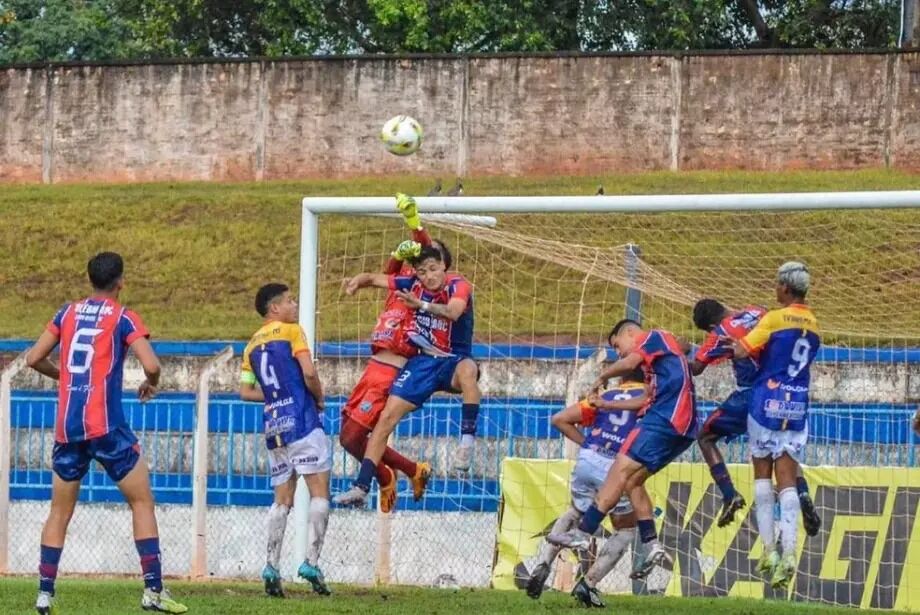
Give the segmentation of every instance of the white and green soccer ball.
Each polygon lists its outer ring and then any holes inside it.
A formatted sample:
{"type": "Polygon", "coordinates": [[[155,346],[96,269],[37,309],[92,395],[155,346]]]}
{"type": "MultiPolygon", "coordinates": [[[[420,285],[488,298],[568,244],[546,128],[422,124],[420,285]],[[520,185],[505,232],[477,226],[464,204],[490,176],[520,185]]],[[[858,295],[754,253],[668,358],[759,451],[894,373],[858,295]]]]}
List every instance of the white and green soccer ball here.
{"type": "Polygon", "coordinates": [[[382,141],[389,152],[396,155],[405,156],[415,153],[422,145],[423,133],[421,125],[414,119],[406,115],[399,115],[390,119],[383,125],[380,135],[382,141]]]}

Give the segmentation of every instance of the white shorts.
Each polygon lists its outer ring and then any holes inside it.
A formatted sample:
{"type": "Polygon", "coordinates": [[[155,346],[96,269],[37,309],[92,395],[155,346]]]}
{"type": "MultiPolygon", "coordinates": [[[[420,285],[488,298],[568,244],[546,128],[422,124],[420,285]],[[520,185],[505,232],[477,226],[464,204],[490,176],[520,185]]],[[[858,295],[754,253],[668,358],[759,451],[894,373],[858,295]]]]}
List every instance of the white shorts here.
{"type": "MultiPolygon", "coordinates": [[[[570,488],[573,507],[583,514],[593,503],[597,492],[603,484],[615,460],[588,449],[580,449],[570,482],[570,488]]],[[[633,508],[628,496],[624,495],[611,512],[615,515],[624,515],[632,512],[633,508]]]]}
{"type": "Polygon", "coordinates": [[[271,475],[271,485],[274,487],[287,482],[296,471],[297,475],[308,475],[331,471],[332,466],[331,445],[329,439],[321,428],[317,428],[304,437],[286,446],[268,450],[271,475]]]}
{"type": "Polygon", "coordinates": [[[803,431],[776,431],[767,429],[758,423],[753,417],[749,416],[747,420],[748,432],[751,454],[753,458],[763,458],[770,457],[777,459],[785,454],[799,462],[808,438],[808,429],[807,422],[803,431]]]}

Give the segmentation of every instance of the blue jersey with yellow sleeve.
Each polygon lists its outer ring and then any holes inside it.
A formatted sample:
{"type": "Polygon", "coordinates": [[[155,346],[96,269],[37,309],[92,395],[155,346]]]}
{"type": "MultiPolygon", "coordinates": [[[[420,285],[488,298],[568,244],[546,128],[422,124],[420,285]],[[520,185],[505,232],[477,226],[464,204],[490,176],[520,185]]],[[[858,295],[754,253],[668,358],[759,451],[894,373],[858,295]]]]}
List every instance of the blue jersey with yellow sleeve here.
{"type": "Polygon", "coordinates": [[[317,428],[323,427],[314,399],[306,387],[301,367],[295,356],[309,351],[303,329],[297,324],[274,321],[266,323],[254,334],[243,353],[241,382],[249,384],[259,384],[265,399],[263,418],[267,449],[285,446],[306,436],[317,428]]]}
{"type": "Polygon", "coordinates": [[[806,428],[809,400],[810,368],[820,345],[820,339],[817,321],[810,308],[801,304],[794,304],[783,308],[769,311],[751,332],[740,340],[740,344],[753,356],[758,357],[759,367],[754,385],[753,398],[750,413],[752,418],[765,428],[776,431],[801,431],[806,428]]]}

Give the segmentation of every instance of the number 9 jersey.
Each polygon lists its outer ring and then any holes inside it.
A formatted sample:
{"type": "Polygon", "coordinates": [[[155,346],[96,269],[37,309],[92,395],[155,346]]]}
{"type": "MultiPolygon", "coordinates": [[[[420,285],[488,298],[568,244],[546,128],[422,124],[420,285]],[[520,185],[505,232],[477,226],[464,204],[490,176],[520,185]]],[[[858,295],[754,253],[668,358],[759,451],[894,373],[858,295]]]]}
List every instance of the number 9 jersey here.
{"type": "Polygon", "coordinates": [[[306,387],[302,370],[296,356],[309,351],[304,332],[298,324],[273,321],[265,324],[254,334],[243,353],[241,382],[248,384],[259,384],[265,398],[263,419],[267,448],[270,450],[290,444],[305,437],[317,428],[323,427],[312,395],[306,387]]]}
{"type": "Polygon", "coordinates": [[[749,334],[740,340],[740,344],[759,361],[760,367],[755,380],[750,416],[761,426],[771,431],[804,431],[807,426],[807,413],[809,402],[810,368],[820,345],[820,340],[817,320],[808,306],[800,304],[793,304],[787,307],[769,311],[749,334]]]}

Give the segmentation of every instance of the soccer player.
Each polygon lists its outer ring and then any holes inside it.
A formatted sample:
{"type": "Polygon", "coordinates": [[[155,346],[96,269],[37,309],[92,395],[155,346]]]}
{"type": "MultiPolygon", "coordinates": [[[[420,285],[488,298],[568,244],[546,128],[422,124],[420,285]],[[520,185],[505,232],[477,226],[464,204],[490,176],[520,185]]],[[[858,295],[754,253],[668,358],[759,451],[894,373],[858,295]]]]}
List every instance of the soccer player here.
{"type": "Polygon", "coordinates": [[[627,492],[636,511],[640,541],[645,547],[644,556],[632,573],[632,578],[643,578],[657,565],[670,559],[658,540],[651,501],[643,487],[647,478],[668,465],[695,442],[698,431],[695,394],[687,360],[680,342],[669,332],[657,329],[646,331],[636,321],[625,319],[616,324],[609,337],[621,358],[604,370],[593,386],[595,390],[604,386],[611,377],[622,376],[639,367],[643,369],[650,386],[648,403],[641,414],[641,421],[631,432],[621,447],[611,471],[598,491],[593,504],[585,511],[577,528],[568,532],[548,535],[547,540],[555,544],[575,548],[585,548],[605,516],[627,492]]]}
{"type": "Polygon", "coordinates": [[[474,319],[472,286],[460,275],[446,272],[441,252],[430,246],[422,249],[416,261],[415,276],[389,276],[381,274],[362,273],[347,281],[345,289],[350,296],[362,288],[373,287],[388,289],[416,313],[410,338],[421,352],[408,360],[393,385],[379,421],[371,433],[359,475],[352,488],[336,496],[335,503],[360,506],[365,503],[372,479],[386,447],[387,439],[403,416],[421,406],[436,391],[461,390],[464,418],[477,415],[481,396],[477,381],[478,369],[471,357],[474,319]]]}
{"type": "MultiPolygon", "coordinates": [[[[693,317],[695,326],[709,333],[691,363],[691,370],[694,376],[701,374],[707,367],[731,358],[736,381],[736,389],[714,412],[703,425],[698,442],[703,456],[710,468],[711,473],[723,496],[723,507],[717,523],[720,528],[733,522],[735,513],[746,505],[744,499],[735,489],[721,454],[715,444],[723,436],[728,441],[747,432],[747,419],[753,391],[753,386],[759,366],[754,357],[735,358],[732,345],[754,328],[766,312],[764,308],[752,306],[733,312],[714,299],[702,299],[694,306],[693,317]]],[[[809,537],[816,535],[820,528],[821,521],[810,495],[808,484],[799,467],[796,487],[803,515],[803,524],[809,537]]]]}
{"type": "MultiPolygon", "coordinates": [[[[636,424],[639,411],[647,401],[643,372],[639,368],[623,376],[618,385],[598,396],[593,394],[553,415],[552,424],[567,438],[581,447],[570,481],[572,505],[553,525],[551,532],[558,533],[570,530],[593,502],[594,497],[608,474],[616,456],[627,436],[636,424]]],[[[571,593],[586,606],[604,607],[596,585],[613,569],[625,550],[635,539],[636,518],[629,498],[624,496],[612,510],[611,519],[615,531],[598,552],[596,560],[571,593]]],[[[535,599],[541,595],[553,561],[562,547],[546,542],[541,548],[539,561],[531,574],[527,588],[527,595],[535,599]]]]}
{"type": "Polygon", "coordinates": [[[794,574],[796,565],[795,553],[800,502],[796,489],[799,461],[807,442],[810,368],[819,348],[820,340],[816,318],[804,301],[810,284],[810,276],[806,266],[798,262],[787,262],[778,269],[776,287],[777,300],[783,307],[766,313],[753,330],[734,345],[735,358],[756,356],[760,366],[755,380],[748,424],[748,431],[755,479],[754,488],[757,526],[765,549],[757,569],[768,578],[774,588],[786,587],[794,574]],[[775,474],[779,495],[782,557],[775,551],[774,510],[775,498],[772,478],[775,474]]]}
{"type": "Polygon", "coordinates": [[[40,373],[59,381],[59,400],[55,426],[55,443],[52,453],[52,495],[49,513],[42,531],[39,573],[40,579],[36,611],[45,615],[54,612],[55,580],[68,526],[75,508],[82,480],[94,458],[116,484],[131,509],[135,543],[143,573],[145,589],[141,599],[142,609],[170,613],[186,613],[187,607],[175,601],[163,586],[157,522],[147,463],[143,460],[137,438],[130,428],[122,407],[123,364],[128,348],[132,350],[143,368],[146,377],[137,392],[142,404],[155,397],[160,376],[159,362],[148,340],[149,334],[139,315],[117,303],[124,284],[122,259],[117,253],[103,252],[94,256],[88,263],[88,275],[94,291],[89,298],[65,305],[58,311],[27,355],[27,364],[40,373]],[[57,367],[48,357],[59,343],[61,364],[57,367]]]}
{"type": "Polygon", "coordinates": [[[309,540],[306,560],[299,566],[297,574],[311,583],[314,592],[323,595],[331,594],[318,565],[329,517],[329,485],[332,463],[330,442],[324,431],[320,413],[324,408],[323,388],[313,362],[304,331],[298,323],[298,307],[287,286],[279,283],[269,283],[258,289],[255,300],[255,308],[264,321],[246,346],[243,355],[240,389],[241,398],[246,401],[264,402],[263,419],[274,497],[267,519],[267,561],[262,573],[266,594],[283,598],[279,561],[288,515],[292,507],[298,476],[303,476],[310,494],[308,518],[309,540]]]}

